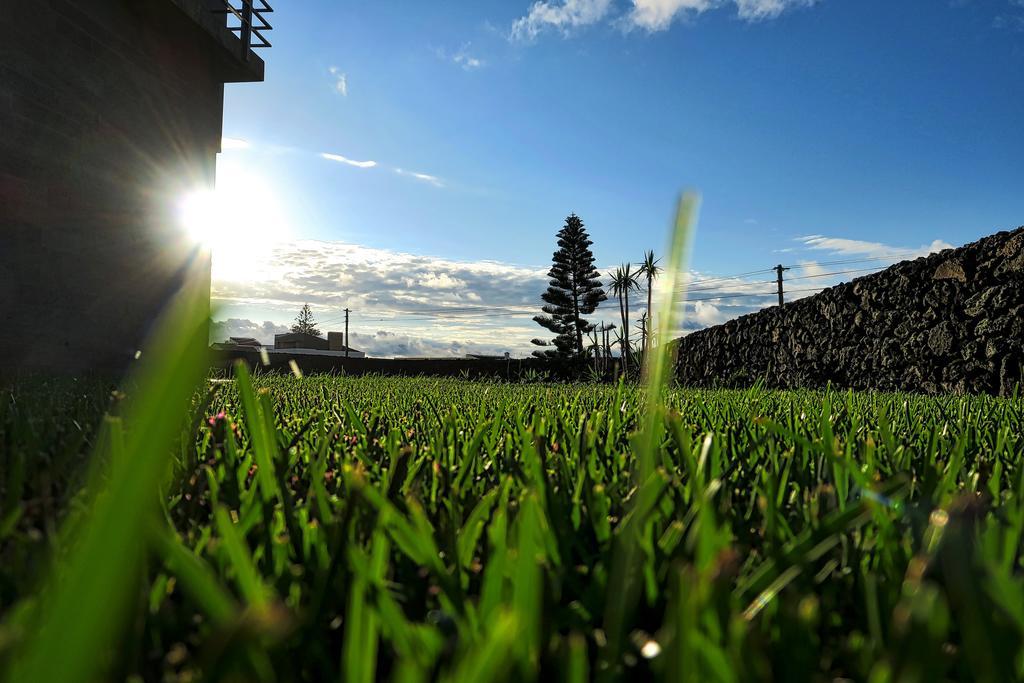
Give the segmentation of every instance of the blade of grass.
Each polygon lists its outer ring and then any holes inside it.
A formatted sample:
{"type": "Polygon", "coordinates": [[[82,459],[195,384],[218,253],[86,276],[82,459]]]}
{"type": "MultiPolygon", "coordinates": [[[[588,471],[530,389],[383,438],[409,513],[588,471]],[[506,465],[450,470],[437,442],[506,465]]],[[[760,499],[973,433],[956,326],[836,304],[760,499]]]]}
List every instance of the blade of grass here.
{"type": "Polygon", "coordinates": [[[136,599],[147,526],[157,509],[159,485],[168,470],[169,457],[183,422],[168,416],[187,415],[189,402],[204,373],[208,336],[208,299],[203,296],[200,277],[192,275],[160,320],[128,385],[124,422],[127,430],[122,455],[111,473],[108,454],[94,453],[96,470],[90,480],[94,488],[102,484],[103,494],[94,496],[66,559],[57,563],[42,593],[44,597],[34,633],[14,657],[9,681],[60,681],[64,683],[86,683],[102,678],[104,665],[131,607],[132,598],[136,599]]]}

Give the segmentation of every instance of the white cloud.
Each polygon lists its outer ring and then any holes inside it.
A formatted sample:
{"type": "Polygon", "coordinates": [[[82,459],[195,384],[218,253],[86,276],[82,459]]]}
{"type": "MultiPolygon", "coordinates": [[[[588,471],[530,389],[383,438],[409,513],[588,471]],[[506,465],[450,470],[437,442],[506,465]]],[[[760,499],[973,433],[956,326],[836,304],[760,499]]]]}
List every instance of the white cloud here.
{"type": "Polygon", "coordinates": [[[717,325],[726,321],[732,317],[729,313],[723,311],[717,306],[711,303],[705,302],[696,302],[693,306],[689,319],[695,322],[701,327],[705,327],[717,325]]]}
{"type": "Polygon", "coordinates": [[[433,51],[438,58],[444,61],[450,62],[460,67],[465,71],[472,71],[485,67],[487,62],[471,53],[471,43],[467,42],[462,45],[456,52],[450,52],[443,48],[434,48],[433,51]]]}
{"type": "Polygon", "coordinates": [[[825,267],[816,261],[808,260],[801,260],[798,264],[801,273],[808,276],[817,277],[823,276],[827,272],[825,267]]]}
{"type": "Polygon", "coordinates": [[[222,151],[229,150],[244,150],[250,148],[250,143],[243,139],[227,137],[222,137],[221,146],[222,151]]]}
{"type": "Polygon", "coordinates": [[[342,309],[352,308],[351,331],[378,337],[372,343],[353,337],[353,346],[376,355],[456,355],[507,351],[526,356],[533,349],[528,341],[542,331],[532,320],[541,306],[540,296],[547,284],[546,268],[533,268],[492,261],[457,261],[337,242],[303,241],[279,245],[263,262],[250,264],[254,273],[260,273],[259,281],[213,281],[211,296],[225,318],[245,320],[256,310],[270,322],[261,334],[258,323],[236,323],[219,336],[253,336],[266,341],[272,339],[275,324],[283,325],[292,320],[303,303],[310,303],[323,331],[336,330],[344,319],[342,309]]]}
{"type": "Polygon", "coordinates": [[[338,154],[328,153],[322,153],[320,156],[325,159],[341,163],[360,168],[372,168],[377,166],[377,162],[372,160],[362,161],[358,161],[350,159],[338,154]]]}
{"type": "Polygon", "coordinates": [[[472,71],[484,67],[486,63],[480,58],[470,54],[471,43],[466,43],[456,53],[451,56],[452,61],[466,71],[472,71]]]}
{"type": "Polygon", "coordinates": [[[659,31],[667,29],[675,18],[687,12],[699,13],[710,9],[716,4],[716,0],[633,0],[633,7],[627,16],[627,26],[640,28],[650,31],[659,31]]]}
{"type": "Polygon", "coordinates": [[[420,286],[430,289],[460,289],[464,288],[468,285],[464,280],[450,276],[448,273],[430,273],[419,282],[420,286]]]}
{"type": "Polygon", "coordinates": [[[518,19],[512,24],[511,39],[525,41],[534,40],[541,31],[551,28],[567,35],[570,30],[599,22],[608,14],[612,6],[612,0],[550,0],[534,2],[526,15],[518,19]]]}
{"type": "MultiPolygon", "coordinates": [[[[464,357],[469,354],[500,355],[515,351],[515,346],[490,343],[457,338],[444,340],[421,335],[381,330],[377,330],[371,334],[363,333],[350,334],[352,347],[365,352],[370,357],[464,357]]],[[[524,348],[518,355],[527,355],[524,348]]]]}
{"type": "Polygon", "coordinates": [[[667,29],[674,20],[689,13],[697,14],[717,8],[735,5],[738,17],[746,21],[757,21],[775,18],[791,8],[810,7],[820,0],[633,0],[633,7],[626,19],[627,27],[634,27],[653,32],[667,29]]]}
{"type": "Polygon", "coordinates": [[[775,18],[790,8],[809,7],[815,4],[819,0],[736,0],[739,18],[749,21],[754,21],[775,18]]]}
{"type": "Polygon", "coordinates": [[[474,70],[483,66],[484,62],[477,58],[464,54],[459,54],[452,59],[466,71],[474,70]]]}
{"type": "MultiPolygon", "coordinates": [[[[631,8],[615,22],[627,29],[635,28],[655,32],[668,29],[674,21],[690,14],[698,14],[719,8],[734,7],[738,17],[746,21],[755,21],[773,19],[789,9],[812,6],[820,0],[631,0],[631,8]]],[[[533,3],[527,14],[514,22],[510,34],[512,39],[523,41],[534,40],[544,29],[554,29],[567,36],[573,29],[597,23],[612,15],[614,7],[612,0],[547,0],[533,3]]]]}
{"type": "Polygon", "coordinates": [[[210,335],[211,341],[218,342],[226,341],[231,337],[241,337],[254,338],[265,344],[273,344],[274,335],[289,332],[289,326],[269,321],[258,323],[248,319],[236,318],[230,318],[225,320],[215,321],[211,324],[210,335]]]}
{"type": "Polygon", "coordinates": [[[420,181],[425,182],[439,188],[445,187],[441,179],[435,176],[423,173],[404,170],[404,169],[399,168],[394,169],[396,174],[413,178],[420,181]]]}
{"type": "Polygon", "coordinates": [[[1014,32],[1024,32],[1024,15],[998,15],[993,21],[993,28],[1001,30],[1008,30],[1014,32]]]}
{"type": "Polygon", "coordinates": [[[820,235],[808,235],[795,239],[809,249],[827,251],[834,254],[848,256],[861,256],[895,261],[922,256],[938,251],[953,248],[951,244],[941,240],[934,240],[930,245],[924,245],[916,248],[895,246],[878,242],[829,237],[820,235]]]}
{"type": "Polygon", "coordinates": [[[333,85],[336,92],[343,96],[347,96],[348,92],[347,78],[347,74],[343,72],[336,66],[332,66],[329,68],[329,72],[333,77],[333,85]]]}

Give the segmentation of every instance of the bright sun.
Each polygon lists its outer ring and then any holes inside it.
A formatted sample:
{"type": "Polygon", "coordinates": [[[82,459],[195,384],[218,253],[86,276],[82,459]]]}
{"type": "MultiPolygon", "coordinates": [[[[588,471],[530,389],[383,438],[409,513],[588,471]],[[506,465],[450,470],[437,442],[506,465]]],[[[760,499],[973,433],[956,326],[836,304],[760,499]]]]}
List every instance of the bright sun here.
{"type": "Polygon", "coordinates": [[[208,248],[212,253],[214,280],[249,281],[268,265],[275,245],[289,238],[288,224],[273,186],[262,178],[235,166],[224,165],[218,170],[217,187],[214,191],[202,190],[191,193],[184,197],[179,204],[179,217],[190,238],[208,248]]]}

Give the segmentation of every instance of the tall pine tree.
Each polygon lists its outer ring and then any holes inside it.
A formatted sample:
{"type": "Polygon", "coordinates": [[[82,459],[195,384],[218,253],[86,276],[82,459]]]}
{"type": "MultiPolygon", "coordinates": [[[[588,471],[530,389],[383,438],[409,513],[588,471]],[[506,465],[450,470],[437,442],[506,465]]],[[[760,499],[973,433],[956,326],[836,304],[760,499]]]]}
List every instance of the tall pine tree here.
{"type": "Polygon", "coordinates": [[[567,358],[584,354],[583,337],[595,327],[581,316],[592,314],[600,303],[607,299],[599,278],[600,274],[594,267],[594,257],[590,247],[592,243],[581,219],[573,213],[566,218],[564,227],[557,233],[559,249],[553,253],[553,265],[548,274],[549,286],[542,298],[546,304],[542,309],[545,314],[533,317],[537,323],[557,336],[550,342],[538,339],[532,340],[535,345],[554,348],[534,352],[534,356],[567,358]]]}
{"type": "Polygon", "coordinates": [[[314,336],[321,336],[321,332],[318,328],[311,309],[308,304],[305,303],[296,319],[296,323],[291,326],[291,333],[299,333],[308,334],[314,336]]]}

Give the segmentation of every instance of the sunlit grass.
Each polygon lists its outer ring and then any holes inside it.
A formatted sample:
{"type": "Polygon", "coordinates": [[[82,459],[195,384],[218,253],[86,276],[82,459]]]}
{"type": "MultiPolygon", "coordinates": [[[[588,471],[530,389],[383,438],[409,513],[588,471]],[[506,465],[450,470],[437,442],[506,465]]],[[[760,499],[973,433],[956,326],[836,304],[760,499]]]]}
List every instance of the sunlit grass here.
{"type": "MultiPolygon", "coordinates": [[[[681,391],[668,386],[671,347],[661,344],[642,385],[514,384],[432,379],[261,376],[239,366],[233,382],[202,383],[202,304],[196,297],[169,314],[139,373],[119,394],[91,384],[10,387],[0,407],[3,503],[0,531],[0,678],[13,681],[167,680],[513,681],[563,679],[736,681],[757,680],[1024,680],[1024,449],[1022,400],[807,391],[681,391]],[[107,404],[114,414],[97,433],[87,429],[107,404]],[[92,451],[91,471],[80,479],[82,453],[92,451]]],[[[680,205],[665,280],[683,272],[696,206],[690,199],[680,205]]],[[[659,319],[664,340],[676,323],[666,314],[659,319]]]]}

